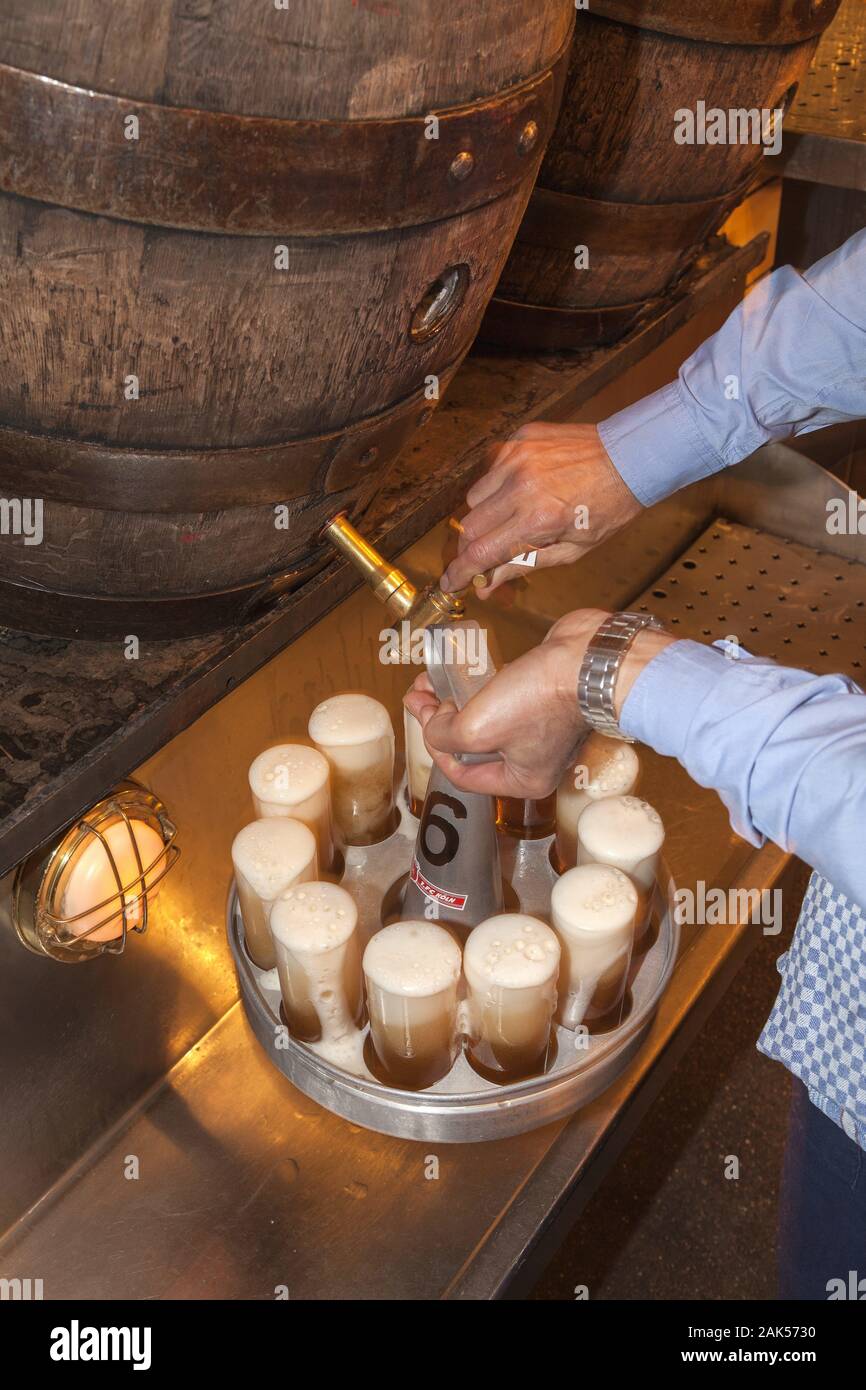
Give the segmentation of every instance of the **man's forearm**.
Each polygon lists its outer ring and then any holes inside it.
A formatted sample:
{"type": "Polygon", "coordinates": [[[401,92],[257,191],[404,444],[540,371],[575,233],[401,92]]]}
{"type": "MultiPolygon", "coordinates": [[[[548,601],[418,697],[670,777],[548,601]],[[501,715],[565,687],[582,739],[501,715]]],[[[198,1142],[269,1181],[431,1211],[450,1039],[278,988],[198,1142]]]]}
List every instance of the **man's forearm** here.
{"type": "Polygon", "coordinates": [[[856,685],[841,676],[818,677],[740,653],[738,659],[690,641],[676,641],[656,655],[636,651],[631,687],[623,702],[620,719],[624,731],[662,753],[677,758],[697,783],[716,790],[729,810],[735,831],[758,846],[766,837],[803,858],[862,908],[866,901],[866,698],[856,685]]]}
{"type": "Polygon", "coordinates": [[[862,231],[803,275],[786,266],[756,285],[722,328],[685,362],[676,381],[600,424],[600,439],[627,486],[646,507],[684,486],[739,462],[767,442],[818,429],[842,420],[866,417],[866,233],[862,231]]]}

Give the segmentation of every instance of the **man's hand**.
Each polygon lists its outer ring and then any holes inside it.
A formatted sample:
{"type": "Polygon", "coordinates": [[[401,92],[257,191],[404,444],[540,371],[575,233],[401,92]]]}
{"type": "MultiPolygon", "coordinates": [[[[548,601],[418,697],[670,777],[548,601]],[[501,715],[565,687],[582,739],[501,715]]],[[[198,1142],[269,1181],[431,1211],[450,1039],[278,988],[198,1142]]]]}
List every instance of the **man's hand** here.
{"type": "Polygon", "coordinates": [[[452,561],[442,578],[442,587],[450,592],[467,588],[476,575],[493,569],[489,586],[479,591],[482,597],[525,570],[504,563],[520,553],[536,550],[538,568],[571,563],[611,535],[643,509],[615,469],[594,426],[537,423],[523,427],[501,448],[487,474],[472,487],[466,496],[471,509],[464,520],[456,559],[452,561]]]}
{"type": "MultiPolygon", "coordinates": [[[[438,703],[425,674],[419,677],[404,702],[422,725],[428,751],[453,784],[465,790],[505,797],[539,799],[553,792],[587,731],[577,702],[577,678],[587,645],[608,614],[597,610],[581,610],[557,621],[542,644],[506,667],[458,713],[452,702],[438,703]],[[476,765],[459,763],[456,753],[500,753],[500,762],[476,765]]],[[[638,635],[620,670],[616,691],[617,715],[641,670],[676,638],[649,630],[638,635]]]]}

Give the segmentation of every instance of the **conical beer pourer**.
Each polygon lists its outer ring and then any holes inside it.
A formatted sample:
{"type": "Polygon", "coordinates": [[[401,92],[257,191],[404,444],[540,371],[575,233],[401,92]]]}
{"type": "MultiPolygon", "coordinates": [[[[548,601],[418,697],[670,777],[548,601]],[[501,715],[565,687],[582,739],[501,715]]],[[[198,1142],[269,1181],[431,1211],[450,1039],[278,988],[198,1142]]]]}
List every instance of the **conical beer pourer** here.
{"type": "MultiPolygon", "coordinates": [[[[408,880],[403,893],[402,910],[406,920],[422,917],[452,923],[467,930],[503,910],[504,902],[494,799],[488,795],[463,791],[454,786],[435,764],[431,773],[408,880]]],[[[440,700],[450,699],[460,708],[496,674],[486,649],[477,639],[481,631],[477,623],[432,625],[425,636],[425,657],[431,682],[440,700]]],[[[495,761],[498,755],[471,755],[472,762],[495,761]]]]}

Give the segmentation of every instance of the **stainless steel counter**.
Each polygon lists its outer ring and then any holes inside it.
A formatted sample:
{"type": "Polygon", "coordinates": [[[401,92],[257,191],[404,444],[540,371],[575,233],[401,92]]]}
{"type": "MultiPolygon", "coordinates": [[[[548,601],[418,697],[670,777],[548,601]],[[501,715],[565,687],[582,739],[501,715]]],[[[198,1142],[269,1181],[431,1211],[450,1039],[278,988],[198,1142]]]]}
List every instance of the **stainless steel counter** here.
{"type": "Polygon", "coordinates": [[[783,164],[785,177],[861,191],[866,190],[866,5],[863,0],[844,0],[841,9],[823,36],[810,69],[785,124],[783,164]]]}
{"type": "MultiPolygon", "coordinates": [[[[759,925],[693,928],[644,1047],[615,1086],[571,1119],[513,1139],[441,1148],[383,1137],[346,1124],[304,1098],[273,1068],[250,1034],[238,1005],[222,927],[231,837],[250,816],[244,773],[252,756],[278,735],[300,735],[313,704],[334,688],[372,689],[396,714],[412,673],[376,662],[381,611],[366,593],[357,593],[152,758],[138,774],[165,800],[181,827],[184,856],[157,903],[150,932],[121,960],[73,968],[35,960],[21,999],[5,999],[7,1031],[21,1043],[2,1065],[12,1100],[0,1142],[8,1232],[0,1245],[0,1276],[43,1278],[46,1298],[272,1298],[281,1286],[296,1298],[489,1298],[520,1291],[603,1176],[758,938],[759,925]],[[85,1153],[79,1148],[88,1126],[99,1136],[85,1153]],[[141,999],[160,1002],[149,1021],[141,999]],[[45,1010],[38,1009],[39,979],[45,980],[45,1010]],[[164,1075],[151,1071],[161,1055],[164,1075]]],[[[489,620],[506,660],[540,638],[557,615],[581,604],[646,604],[663,613],[677,632],[704,640],[734,635],[753,650],[817,670],[858,669],[866,657],[860,610],[866,606],[865,538],[826,536],[824,503],[844,486],[799,456],[775,447],[725,477],[693,488],[650,512],[573,570],[536,574],[510,607],[501,599],[489,620]]],[[[733,835],[717,797],[693,785],[678,765],[647,753],[643,790],[667,822],[667,865],[678,885],[760,888],[783,885],[789,858],[771,845],[757,852],[733,835]]],[[[403,557],[410,571],[436,572],[446,532],[439,527],[403,557]]],[[[8,932],[1,932],[2,965],[19,971],[8,932]]]]}

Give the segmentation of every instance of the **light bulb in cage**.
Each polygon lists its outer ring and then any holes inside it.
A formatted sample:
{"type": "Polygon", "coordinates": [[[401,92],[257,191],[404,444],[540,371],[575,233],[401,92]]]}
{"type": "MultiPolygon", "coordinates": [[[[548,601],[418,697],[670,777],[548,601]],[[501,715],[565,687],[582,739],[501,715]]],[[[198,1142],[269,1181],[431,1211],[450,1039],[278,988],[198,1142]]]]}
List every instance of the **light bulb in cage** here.
{"type": "Polygon", "coordinates": [[[61,961],[78,962],[106,953],[119,954],[124,950],[130,932],[142,933],[147,929],[149,908],[162,881],[179,856],[175,827],[159,797],[130,780],[73,823],[48,851],[40,850],[19,866],[14,885],[13,920],[20,939],[29,949],[61,961]]]}

